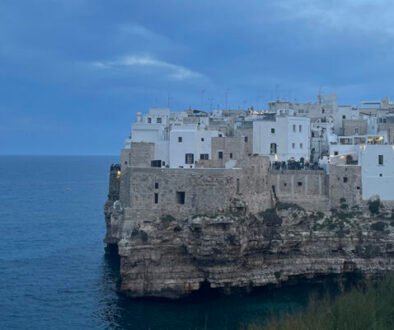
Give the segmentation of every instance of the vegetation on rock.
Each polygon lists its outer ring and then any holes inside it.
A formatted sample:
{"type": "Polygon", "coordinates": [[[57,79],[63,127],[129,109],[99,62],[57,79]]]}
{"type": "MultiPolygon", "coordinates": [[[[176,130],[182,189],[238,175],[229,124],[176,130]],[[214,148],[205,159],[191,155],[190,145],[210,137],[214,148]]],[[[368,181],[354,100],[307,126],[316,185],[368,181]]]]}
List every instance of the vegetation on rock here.
{"type": "Polygon", "coordinates": [[[317,329],[322,330],[351,329],[376,329],[383,330],[394,329],[394,276],[389,276],[378,283],[371,283],[360,288],[355,288],[339,296],[335,299],[326,298],[320,301],[311,300],[306,311],[293,315],[287,315],[280,317],[280,320],[274,320],[265,326],[255,325],[249,327],[249,329],[258,330],[313,330],[317,329]]]}

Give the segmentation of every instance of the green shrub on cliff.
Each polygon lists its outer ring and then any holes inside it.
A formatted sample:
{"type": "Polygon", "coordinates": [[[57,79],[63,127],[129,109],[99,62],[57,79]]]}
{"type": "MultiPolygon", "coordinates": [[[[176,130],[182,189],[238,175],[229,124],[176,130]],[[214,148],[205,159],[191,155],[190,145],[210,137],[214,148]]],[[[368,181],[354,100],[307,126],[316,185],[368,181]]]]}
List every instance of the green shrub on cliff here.
{"type": "Polygon", "coordinates": [[[380,211],[381,204],[379,199],[374,199],[376,200],[371,200],[368,202],[368,206],[370,213],[374,215],[379,214],[379,209],[380,211]]]}
{"type": "Polygon", "coordinates": [[[360,289],[353,289],[349,292],[345,293],[338,297],[333,301],[327,298],[320,301],[311,301],[306,311],[295,315],[286,315],[279,320],[275,320],[264,326],[254,325],[249,327],[249,329],[260,330],[313,330],[317,329],[321,330],[360,329],[360,330],[369,329],[389,330],[394,329],[394,276],[390,276],[376,285],[369,284],[366,288],[360,289]]]}

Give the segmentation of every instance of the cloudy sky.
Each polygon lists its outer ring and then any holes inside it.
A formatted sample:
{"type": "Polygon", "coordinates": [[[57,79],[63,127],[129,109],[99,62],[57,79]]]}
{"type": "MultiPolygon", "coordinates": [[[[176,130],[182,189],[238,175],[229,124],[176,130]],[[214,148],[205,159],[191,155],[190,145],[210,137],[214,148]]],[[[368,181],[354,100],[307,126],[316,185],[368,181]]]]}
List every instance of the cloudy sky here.
{"type": "Polygon", "coordinates": [[[269,99],[280,98],[301,101],[314,100],[318,92],[337,93],[339,104],[357,104],[361,100],[388,97],[394,98],[394,51],[394,4],[387,0],[277,0],[273,1],[253,0],[156,0],[0,0],[0,154],[118,154],[137,111],[146,111],[150,106],[169,106],[178,111],[190,106],[206,110],[225,105],[226,99],[229,107],[236,108],[248,106],[263,107],[269,99]]]}

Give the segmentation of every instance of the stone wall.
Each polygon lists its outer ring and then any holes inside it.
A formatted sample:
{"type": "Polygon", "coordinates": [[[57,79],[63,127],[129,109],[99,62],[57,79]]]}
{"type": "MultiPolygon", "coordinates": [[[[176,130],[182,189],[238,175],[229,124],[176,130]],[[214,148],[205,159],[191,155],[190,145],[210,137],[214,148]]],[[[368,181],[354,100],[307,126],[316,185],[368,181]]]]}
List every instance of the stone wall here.
{"type": "Polygon", "coordinates": [[[328,179],[326,174],[324,171],[310,170],[286,170],[282,171],[274,170],[270,170],[269,177],[271,189],[275,189],[275,193],[277,198],[280,202],[293,203],[297,204],[307,209],[325,210],[329,209],[328,194],[328,179]]]}
{"type": "Polygon", "coordinates": [[[344,119],[343,122],[343,127],[344,135],[346,136],[359,135],[363,135],[367,134],[368,129],[368,125],[367,120],[363,119],[353,120],[355,119],[344,119]],[[358,130],[357,134],[356,130],[358,130]]]}
{"type": "Polygon", "coordinates": [[[138,167],[151,167],[151,161],[154,160],[154,155],[155,145],[154,143],[136,142],[131,142],[131,149],[121,149],[121,162],[122,170],[125,166],[138,167]]]}
{"type": "Polygon", "coordinates": [[[212,138],[212,146],[211,157],[213,162],[220,164],[220,167],[224,167],[225,163],[230,160],[238,160],[246,158],[250,154],[249,137],[245,140],[245,136],[239,135],[238,136],[226,137],[218,137],[212,138]],[[222,152],[222,159],[219,158],[219,152],[222,152]]]}
{"type": "Polygon", "coordinates": [[[271,206],[270,190],[268,186],[268,172],[269,162],[266,157],[254,157],[240,162],[235,169],[215,169],[211,168],[195,169],[133,168],[129,167],[122,172],[121,193],[121,203],[123,207],[130,207],[137,221],[145,221],[155,217],[169,215],[178,218],[201,214],[208,215],[214,215],[231,210],[235,212],[258,212],[271,206]]]}
{"type": "Polygon", "coordinates": [[[252,127],[250,128],[238,128],[236,132],[236,136],[241,136],[243,139],[245,143],[244,150],[244,154],[248,156],[252,155],[253,153],[253,129],[252,127]]]}
{"type": "Polygon", "coordinates": [[[351,165],[337,165],[329,164],[329,195],[332,208],[336,208],[340,207],[345,204],[349,207],[355,206],[362,205],[362,199],[361,170],[361,166],[351,165]]]}
{"type": "Polygon", "coordinates": [[[378,126],[378,130],[383,130],[387,131],[388,144],[389,143],[394,143],[394,123],[390,122],[386,123],[380,124],[378,126]]]}

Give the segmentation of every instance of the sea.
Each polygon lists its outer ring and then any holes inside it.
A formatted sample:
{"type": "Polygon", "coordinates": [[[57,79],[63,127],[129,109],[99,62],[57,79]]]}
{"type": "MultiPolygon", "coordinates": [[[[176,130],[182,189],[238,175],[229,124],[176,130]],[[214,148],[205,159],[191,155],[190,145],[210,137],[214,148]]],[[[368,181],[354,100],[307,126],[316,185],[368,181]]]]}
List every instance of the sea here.
{"type": "Polygon", "coordinates": [[[207,293],[176,301],[162,300],[131,299],[119,293],[119,261],[105,255],[103,239],[105,231],[103,208],[107,193],[109,166],[118,161],[118,157],[102,156],[0,156],[0,329],[246,329],[250,326],[264,323],[273,318],[279,318],[284,314],[296,312],[305,309],[310,297],[322,293],[322,285],[314,284],[296,285],[258,290],[227,295],[207,293]]]}

